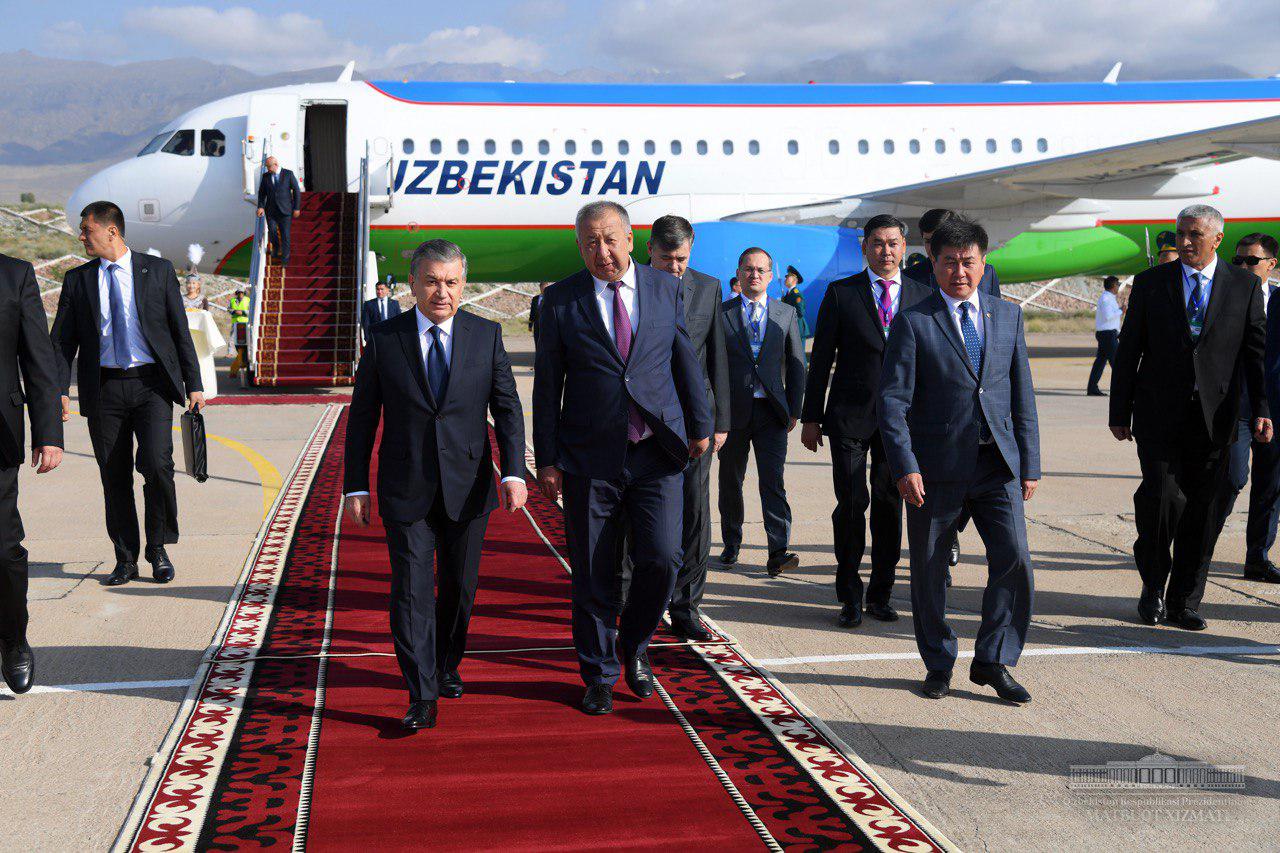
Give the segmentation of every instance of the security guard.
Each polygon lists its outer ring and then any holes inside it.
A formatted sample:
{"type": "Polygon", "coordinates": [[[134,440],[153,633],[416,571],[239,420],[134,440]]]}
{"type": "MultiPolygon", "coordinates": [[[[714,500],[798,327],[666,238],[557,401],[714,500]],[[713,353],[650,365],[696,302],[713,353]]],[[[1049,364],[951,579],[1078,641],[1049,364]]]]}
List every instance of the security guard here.
{"type": "Polygon", "coordinates": [[[802,276],[794,267],[789,265],[786,273],[783,294],[780,301],[793,307],[797,311],[801,340],[807,340],[813,336],[806,321],[804,299],[799,289],[804,280],[802,276]]]}
{"type": "Polygon", "coordinates": [[[238,376],[241,368],[245,368],[247,373],[248,361],[247,348],[250,301],[243,289],[236,289],[229,303],[228,312],[232,320],[231,333],[231,342],[236,351],[236,356],[230,367],[229,374],[233,379],[238,376]]]}
{"type": "Polygon", "coordinates": [[[1176,236],[1174,232],[1168,230],[1159,232],[1156,236],[1157,257],[1153,265],[1163,264],[1178,259],[1178,252],[1176,242],[1176,236]]]}

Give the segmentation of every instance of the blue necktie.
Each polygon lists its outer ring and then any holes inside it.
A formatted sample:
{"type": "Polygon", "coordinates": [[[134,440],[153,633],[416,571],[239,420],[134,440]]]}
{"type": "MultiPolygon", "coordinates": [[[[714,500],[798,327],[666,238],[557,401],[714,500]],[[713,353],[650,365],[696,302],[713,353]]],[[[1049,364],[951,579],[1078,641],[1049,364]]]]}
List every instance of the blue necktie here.
{"type": "Polygon", "coordinates": [[[1202,329],[1204,316],[1203,274],[1195,271],[1192,275],[1193,279],[1193,287],[1186,306],[1188,320],[1193,339],[1198,339],[1202,329]]]}
{"type": "Polygon", "coordinates": [[[114,263],[107,266],[111,328],[112,348],[118,368],[128,368],[132,362],[128,341],[127,312],[122,291],[116,276],[119,265],[114,263]]]}
{"type": "Polygon", "coordinates": [[[961,302],[960,306],[961,310],[961,328],[967,355],[975,373],[980,375],[982,358],[982,346],[974,323],[969,314],[975,307],[969,302],[961,302]]]}
{"type": "Polygon", "coordinates": [[[750,302],[750,323],[752,334],[751,341],[753,345],[753,355],[758,357],[762,342],[762,328],[761,305],[756,302],[750,302]]]}
{"type": "Polygon", "coordinates": [[[437,405],[442,405],[448,381],[449,369],[445,359],[445,354],[440,335],[442,330],[437,326],[432,326],[429,331],[433,339],[427,363],[427,376],[429,387],[437,405]]]}

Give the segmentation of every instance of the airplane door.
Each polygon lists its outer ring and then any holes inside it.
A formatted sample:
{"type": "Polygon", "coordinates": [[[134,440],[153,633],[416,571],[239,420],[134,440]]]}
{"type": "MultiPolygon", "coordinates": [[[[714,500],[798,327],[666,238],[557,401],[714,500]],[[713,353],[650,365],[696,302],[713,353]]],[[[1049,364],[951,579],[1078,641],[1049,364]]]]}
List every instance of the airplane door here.
{"type": "Polygon", "coordinates": [[[248,113],[246,135],[243,146],[244,193],[246,197],[256,197],[258,176],[262,164],[268,156],[276,156],[282,168],[293,170],[300,180],[306,179],[301,167],[299,130],[301,115],[298,95],[283,93],[265,93],[251,96],[248,113]]]}

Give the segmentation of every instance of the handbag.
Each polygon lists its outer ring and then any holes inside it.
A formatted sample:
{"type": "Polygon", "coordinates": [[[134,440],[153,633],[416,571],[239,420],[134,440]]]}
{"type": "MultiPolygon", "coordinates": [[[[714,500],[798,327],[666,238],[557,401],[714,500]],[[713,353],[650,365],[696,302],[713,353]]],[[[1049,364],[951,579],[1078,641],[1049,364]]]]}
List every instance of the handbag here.
{"type": "Polygon", "coordinates": [[[186,473],[193,477],[197,482],[204,482],[208,479],[207,464],[207,442],[203,415],[197,411],[186,411],[181,416],[180,422],[185,466],[186,473]]]}

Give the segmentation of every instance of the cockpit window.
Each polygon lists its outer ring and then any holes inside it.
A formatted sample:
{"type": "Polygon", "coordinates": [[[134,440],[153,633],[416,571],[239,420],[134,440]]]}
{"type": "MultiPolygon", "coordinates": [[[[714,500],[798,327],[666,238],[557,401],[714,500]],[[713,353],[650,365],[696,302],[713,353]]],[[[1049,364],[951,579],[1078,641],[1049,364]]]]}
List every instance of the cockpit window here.
{"type": "Polygon", "coordinates": [[[211,157],[220,157],[224,155],[226,146],[225,137],[222,131],[216,130],[201,130],[201,147],[200,152],[202,156],[211,157]]]}
{"type": "Polygon", "coordinates": [[[162,147],[161,152],[185,156],[190,156],[194,154],[195,146],[195,134],[193,130],[186,129],[177,131],[169,141],[162,147]]]}
{"type": "Polygon", "coordinates": [[[137,156],[145,156],[156,152],[172,135],[172,131],[165,131],[152,138],[137,156]]]}

